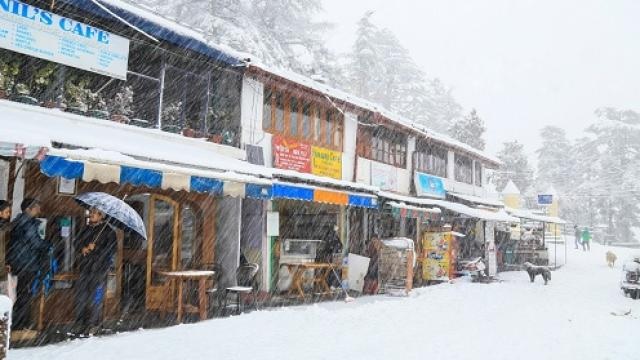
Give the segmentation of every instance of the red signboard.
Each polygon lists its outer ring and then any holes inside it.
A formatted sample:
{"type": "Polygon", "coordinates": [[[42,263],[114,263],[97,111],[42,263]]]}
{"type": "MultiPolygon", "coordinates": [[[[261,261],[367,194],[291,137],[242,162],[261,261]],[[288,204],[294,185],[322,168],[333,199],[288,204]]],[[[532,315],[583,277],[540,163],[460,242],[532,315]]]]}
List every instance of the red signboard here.
{"type": "Polygon", "coordinates": [[[274,168],[293,170],[298,172],[311,173],[311,145],[307,143],[291,139],[284,138],[280,136],[274,136],[272,143],[272,151],[274,159],[274,168]]]}

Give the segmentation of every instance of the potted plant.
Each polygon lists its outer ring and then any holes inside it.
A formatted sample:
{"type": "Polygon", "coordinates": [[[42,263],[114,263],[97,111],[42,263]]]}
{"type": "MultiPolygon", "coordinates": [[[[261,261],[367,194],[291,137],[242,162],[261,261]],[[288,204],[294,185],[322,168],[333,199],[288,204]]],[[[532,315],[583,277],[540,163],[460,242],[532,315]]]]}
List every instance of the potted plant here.
{"type": "Polygon", "coordinates": [[[91,93],[89,99],[89,109],[87,113],[88,116],[96,118],[105,120],[109,120],[110,116],[106,102],[103,97],[101,93],[91,93]]]}
{"type": "Polygon", "coordinates": [[[68,105],[65,111],[72,113],[80,115],[86,115],[88,108],[88,104],[91,94],[91,90],[86,88],[86,81],[79,81],[76,85],[72,81],[68,81],[65,86],[65,95],[66,101],[68,105]]]}
{"type": "Polygon", "coordinates": [[[121,123],[129,123],[129,118],[133,113],[132,109],[133,97],[133,89],[129,86],[124,86],[113,98],[109,103],[107,107],[110,114],[110,120],[121,123]]]}
{"type": "Polygon", "coordinates": [[[37,99],[31,96],[30,89],[26,84],[22,83],[18,83],[15,87],[15,93],[11,97],[12,100],[18,102],[31,105],[38,105],[37,99]]]}
{"type": "Polygon", "coordinates": [[[170,103],[165,106],[162,111],[162,130],[168,132],[179,134],[181,131],[179,122],[182,112],[182,101],[175,101],[177,102],[170,103]]]}
{"type": "MultiPolygon", "coordinates": [[[[46,93],[52,81],[55,72],[58,66],[54,63],[45,63],[47,64],[40,68],[33,74],[33,87],[34,93],[37,97],[42,98],[46,93]]],[[[55,103],[49,99],[46,101],[44,101],[42,105],[46,107],[54,107],[55,103]]]]}
{"type": "Polygon", "coordinates": [[[10,94],[15,82],[15,79],[19,72],[19,66],[18,62],[8,62],[0,60],[0,99],[5,99],[9,98],[10,94]]]}

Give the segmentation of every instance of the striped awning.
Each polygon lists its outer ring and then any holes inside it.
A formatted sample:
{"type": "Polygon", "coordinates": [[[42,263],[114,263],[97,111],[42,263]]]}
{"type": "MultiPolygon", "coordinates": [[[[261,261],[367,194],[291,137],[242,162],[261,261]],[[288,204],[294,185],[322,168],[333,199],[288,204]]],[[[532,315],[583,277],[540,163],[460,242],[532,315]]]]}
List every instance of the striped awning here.
{"type": "Polygon", "coordinates": [[[238,181],[228,174],[222,172],[218,178],[215,172],[176,166],[170,166],[141,161],[136,161],[136,165],[99,162],[86,160],[70,159],[63,156],[48,155],[40,163],[41,172],[50,177],[62,177],[68,179],[78,179],[86,182],[97,181],[104,183],[130,184],[136,186],[202,193],[206,193],[215,196],[248,197],[262,199],[270,199],[272,192],[270,181],[263,179],[254,178],[256,183],[251,182],[251,177],[240,176],[238,181]],[[212,174],[210,176],[201,176],[204,172],[212,174]]]}
{"type": "Polygon", "coordinates": [[[273,184],[273,198],[307,201],[337,205],[341,205],[368,208],[376,208],[378,204],[376,196],[364,194],[356,194],[333,189],[320,188],[318,187],[279,182],[273,184]]]}

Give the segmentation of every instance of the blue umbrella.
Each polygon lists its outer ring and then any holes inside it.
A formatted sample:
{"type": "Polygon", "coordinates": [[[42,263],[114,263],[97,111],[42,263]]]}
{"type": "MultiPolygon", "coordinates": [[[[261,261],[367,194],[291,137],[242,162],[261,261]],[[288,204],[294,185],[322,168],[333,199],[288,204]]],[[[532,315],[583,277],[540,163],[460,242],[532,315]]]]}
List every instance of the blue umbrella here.
{"type": "Polygon", "coordinates": [[[124,201],[113,196],[102,192],[88,192],[76,196],[75,199],[78,203],[86,207],[97,209],[118,222],[122,225],[134,231],[139,234],[145,239],[147,239],[146,230],[143,220],[135,210],[124,201]]]}

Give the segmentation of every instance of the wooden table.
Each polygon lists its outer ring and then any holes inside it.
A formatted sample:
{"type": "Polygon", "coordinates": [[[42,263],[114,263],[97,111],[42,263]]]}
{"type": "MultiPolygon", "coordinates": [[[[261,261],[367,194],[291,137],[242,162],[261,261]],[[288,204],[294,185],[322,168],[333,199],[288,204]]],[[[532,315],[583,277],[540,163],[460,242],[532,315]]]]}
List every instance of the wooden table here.
{"type": "Polygon", "coordinates": [[[158,273],[177,283],[177,291],[178,295],[177,304],[177,322],[181,324],[183,315],[183,298],[184,282],[198,280],[198,309],[200,320],[205,320],[207,317],[207,305],[206,280],[214,275],[216,271],[204,270],[186,270],[184,271],[160,271],[158,273]]]}
{"type": "Polygon", "coordinates": [[[327,280],[329,276],[336,267],[336,265],[329,263],[316,263],[312,262],[310,263],[281,263],[282,266],[286,266],[292,274],[292,283],[288,293],[289,295],[293,295],[296,291],[299,298],[304,299],[305,296],[303,282],[304,284],[304,273],[308,270],[319,270],[319,275],[314,273],[314,285],[319,285],[322,290],[324,290],[324,293],[329,293],[331,290],[327,280]]]}

